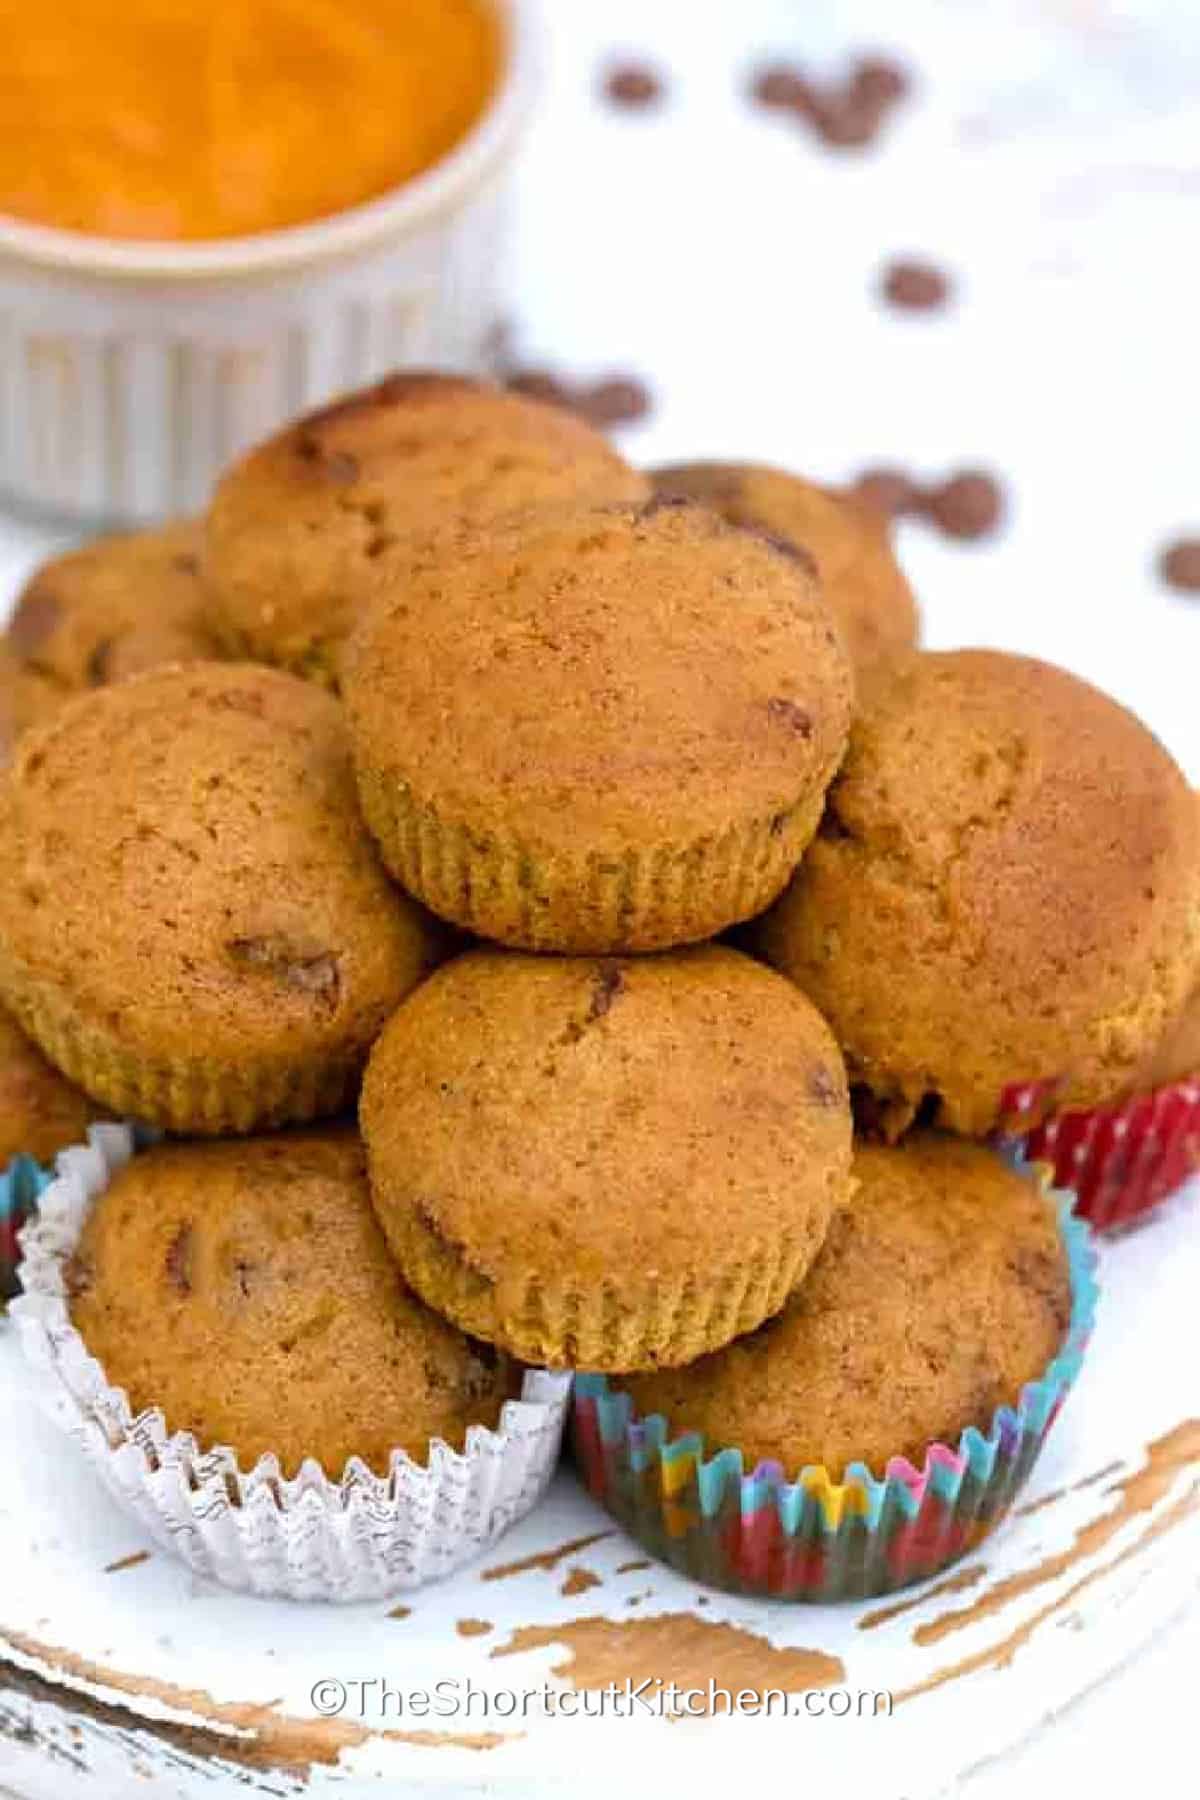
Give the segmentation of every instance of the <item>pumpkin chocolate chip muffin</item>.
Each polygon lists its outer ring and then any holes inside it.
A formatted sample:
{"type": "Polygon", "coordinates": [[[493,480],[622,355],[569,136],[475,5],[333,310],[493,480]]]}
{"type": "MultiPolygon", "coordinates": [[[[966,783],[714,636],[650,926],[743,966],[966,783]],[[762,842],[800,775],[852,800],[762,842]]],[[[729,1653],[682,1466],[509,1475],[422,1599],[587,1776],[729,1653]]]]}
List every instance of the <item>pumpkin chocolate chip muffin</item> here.
{"type": "Polygon", "coordinates": [[[478,524],[525,507],[571,500],[611,502],[644,498],[648,485],[596,431],[564,412],[467,377],[405,371],[294,423],[236,463],[219,485],[207,525],[207,570],[215,591],[218,618],[230,649],[336,685],[341,645],[373,589],[391,576],[395,552],[403,574],[404,540],[456,521],[478,524]]]}
{"type": "Polygon", "coordinates": [[[45,715],[70,694],[113,683],[155,667],[217,657],[219,645],[210,624],[208,594],[200,572],[201,531],[198,522],[182,521],[157,529],[103,537],[45,563],[22,590],[6,635],[8,646],[31,683],[44,691],[45,715]]]}
{"type": "Polygon", "coordinates": [[[918,636],[918,614],[912,592],[894,556],[884,522],[848,498],[784,471],[762,465],[710,462],[666,466],[651,472],[658,493],[685,496],[710,506],[735,525],[772,535],[807,551],[816,564],[824,598],[844,638],[857,672],[911,650],[918,636]]]}
{"type": "Polygon", "coordinates": [[[4,768],[11,760],[19,741],[26,731],[50,717],[59,705],[59,696],[25,668],[4,636],[0,635],[0,769],[4,768]]]}
{"type": "Polygon", "coordinates": [[[69,701],[48,725],[24,739],[0,789],[0,997],[56,1066],[113,1111],[182,1131],[220,1134],[335,1113],[353,1097],[368,1047],[390,1012],[431,963],[434,941],[427,916],[389,885],[356,812],[350,761],[340,710],[332,697],[281,672],[253,667],[201,663],[149,673],[69,701]]]}
{"type": "Polygon", "coordinates": [[[732,949],[709,947],[643,960],[544,959],[479,949],[444,967],[398,1011],[373,1051],[360,1104],[375,1206],[404,1276],[430,1305],[464,1329],[532,1363],[620,1371],[686,1362],[770,1317],[803,1277],[849,1187],[851,1120],[842,1061],[823,1020],[793,987],[732,949]]]}
{"type": "Polygon", "coordinates": [[[462,1449],[470,1425],[497,1426],[503,1402],[517,1392],[512,1369],[489,1346],[474,1345],[421,1304],[402,1284],[371,1209],[358,1134],[343,1128],[217,1143],[163,1145],[134,1157],[91,1208],[68,1274],[71,1320],[110,1384],[124,1389],[134,1413],[158,1407],[170,1431],[190,1431],[202,1449],[228,1446],[244,1469],[273,1452],[289,1477],[310,1457],[336,1480],[351,1456],[386,1476],[393,1449],[424,1463],[433,1438],[462,1449]]]}
{"type": "Polygon", "coordinates": [[[702,507],[651,500],[647,506],[549,512],[432,548],[368,614],[346,655],[344,683],[364,813],[396,878],[443,917],[510,946],[575,953],[652,950],[706,938],[758,912],[781,890],[817,828],[826,788],[843,755],[851,704],[851,673],[833,625],[804,562],[729,525],[702,507]]]}
{"type": "Polygon", "coordinates": [[[59,1151],[84,1139],[88,1126],[99,1114],[90,1100],[51,1066],[7,1012],[0,1009],[0,1172],[15,1156],[24,1153],[47,1165],[59,1151]]]}
{"type": "Polygon", "coordinates": [[[874,688],[853,727],[847,761],[832,790],[821,833],[789,889],[761,928],[766,958],[796,980],[830,1020],[852,1075],[881,1102],[889,1130],[901,1130],[923,1105],[943,1125],[981,1135],[1001,1121],[1003,1091],[1013,1083],[1047,1082],[1061,1104],[1096,1105],[1122,1094],[1189,996],[1200,959],[1200,818],[1184,777],[1156,739],[1123,707],[1061,669],[1001,652],[965,651],[916,655],[874,688]]]}
{"type": "Polygon", "coordinates": [[[881,1480],[891,1457],[904,1457],[919,1470],[932,1443],[955,1447],[967,1426],[988,1432],[997,1408],[1018,1405],[1023,1386],[1042,1377],[1065,1341],[1072,1307],[1068,1261],[1049,1200],[1029,1181],[980,1145],[919,1133],[899,1147],[857,1145],[853,1165],[857,1188],[853,1201],[835,1217],[812,1270],[778,1317],[728,1347],[689,1366],[622,1381],[640,1416],[663,1414],[671,1438],[692,1430],[704,1434],[708,1456],[724,1446],[740,1448],[747,1474],[763,1461],[781,1464],[788,1481],[822,1465],[836,1483],[851,1463],[862,1462],[881,1480]]]}

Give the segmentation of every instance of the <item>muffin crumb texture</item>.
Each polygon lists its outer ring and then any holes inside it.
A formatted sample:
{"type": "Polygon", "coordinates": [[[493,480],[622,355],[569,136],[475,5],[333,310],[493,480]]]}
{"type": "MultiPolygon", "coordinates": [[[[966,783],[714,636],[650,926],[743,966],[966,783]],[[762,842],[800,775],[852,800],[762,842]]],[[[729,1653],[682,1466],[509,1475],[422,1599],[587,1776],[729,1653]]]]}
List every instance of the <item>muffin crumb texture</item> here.
{"type": "Polygon", "coordinates": [[[90,1213],[70,1269],[71,1319],[111,1384],[126,1391],[133,1411],[161,1409],[169,1430],[190,1432],[203,1450],[227,1445],[247,1472],[262,1454],[275,1454],[288,1477],[310,1458],[336,1481],[352,1456],[386,1476],[394,1449],[425,1465],[434,1438],[462,1451],[470,1425],[497,1426],[504,1401],[519,1392],[519,1372],[487,1345],[473,1344],[429,1311],[405,1288],[371,1211],[360,1140],[351,1129],[328,1129],[225,1143],[164,1145],[144,1152],[117,1174],[90,1213]]]}
{"type": "Polygon", "coordinates": [[[819,1250],[832,1216],[849,1194],[850,1117],[842,1058],[821,1018],[791,986],[734,950],[707,948],[636,960],[556,959],[473,951],[446,966],[400,1009],[374,1050],[364,1086],[362,1114],[376,1208],[404,1275],[429,1303],[461,1326],[532,1363],[615,1370],[681,1363],[754,1327],[782,1305],[819,1250]]]}
{"type": "Polygon", "coordinates": [[[968,1425],[988,1434],[999,1406],[1017,1406],[1024,1386],[1041,1378],[1067,1339],[1072,1298],[1067,1260],[1049,1198],[984,1147],[932,1134],[919,1134],[900,1147],[859,1145],[854,1154],[855,1197],[835,1218],[811,1273],[778,1317],[726,1349],[683,1368],[623,1381],[639,1415],[663,1414],[670,1438],[692,1429],[704,1434],[707,1456],[725,1446],[740,1447],[747,1474],[763,1462],[781,1465],[788,1481],[810,1467],[824,1467],[835,1482],[857,1461],[882,1480],[893,1457],[903,1457],[919,1472],[933,1443],[955,1448],[968,1425]]]}

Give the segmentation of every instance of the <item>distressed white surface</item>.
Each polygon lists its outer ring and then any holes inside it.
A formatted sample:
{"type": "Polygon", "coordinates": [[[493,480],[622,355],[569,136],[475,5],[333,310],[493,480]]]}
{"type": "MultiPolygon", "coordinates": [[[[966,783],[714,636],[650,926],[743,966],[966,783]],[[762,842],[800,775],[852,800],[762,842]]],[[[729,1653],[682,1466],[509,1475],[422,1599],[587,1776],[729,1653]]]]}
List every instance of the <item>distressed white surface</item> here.
{"type": "MultiPolygon", "coordinates": [[[[907,527],[902,546],[935,645],[985,641],[1060,659],[1135,705],[1200,781],[1200,726],[1195,697],[1200,610],[1156,583],[1153,556],[1172,533],[1200,529],[1200,265],[1194,251],[1200,184],[1200,18],[1186,0],[904,0],[845,0],[820,9],[791,0],[547,0],[555,37],[554,87],[525,178],[519,311],[527,353],[587,373],[630,369],[652,379],[660,405],[627,442],[637,459],[743,454],[834,478],[893,459],[931,474],[971,461],[995,468],[1010,488],[1012,517],[998,540],[965,549],[907,527]],[[875,152],[834,156],[742,101],[743,74],[762,52],[792,52],[835,67],[844,51],[879,46],[902,50],[922,82],[875,152]],[[931,256],[960,277],[954,311],[925,318],[887,312],[873,296],[879,264],[899,253],[931,256]],[[598,55],[622,47],[660,59],[672,83],[669,103],[655,114],[618,114],[592,104],[598,55]]],[[[0,1440],[23,1450],[0,1460],[0,1626],[133,1673],[302,1715],[316,1678],[384,1675],[395,1687],[428,1686],[446,1673],[497,1689],[535,1687],[564,1655],[548,1648],[493,1662],[511,1627],[602,1612],[629,1619],[689,1606],[698,1592],[667,1571],[614,1576],[636,1552],[616,1537],[580,1556],[604,1584],[572,1599],[559,1594],[563,1570],[483,1584],[473,1569],[417,1599],[403,1622],[374,1606],[338,1613],[241,1600],[199,1585],[160,1555],[121,1574],[100,1573],[142,1541],[28,1405],[9,1334],[0,1327],[0,1440]],[[489,1636],[458,1638],[459,1617],[491,1619],[489,1636]]],[[[1047,1620],[1006,1670],[981,1674],[902,1707],[891,1721],[553,1721],[492,1752],[398,1746],[353,1752],[345,1772],[462,1792],[610,1793],[605,1756],[620,1757],[637,1793],[672,1778],[704,1791],[783,1761],[851,1793],[870,1780],[882,1796],[931,1794],[1025,1737],[1132,1655],[1190,1602],[1200,1567],[1200,1528],[1195,1517],[1047,1620]]],[[[1036,1475],[1034,1493],[1082,1479],[1116,1458],[1137,1465],[1147,1441],[1200,1410],[1197,1199],[1185,1195],[1153,1226],[1105,1251],[1106,1295],[1092,1357],[1036,1475]]],[[[853,1609],[787,1609],[713,1597],[703,1616],[843,1655],[850,1686],[903,1686],[1000,1638],[1059,1593],[1053,1586],[932,1648],[911,1643],[915,1615],[862,1634],[853,1609]]],[[[1067,1781],[1107,1795],[1119,1737],[1136,1746],[1136,1675],[1131,1672],[961,1792],[984,1800],[1022,1778],[1040,1793],[1067,1781]]],[[[1065,1546],[1084,1522],[1116,1503],[1105,1482],[1007,1527],[984,1554],[992,1570],[1017,1569],[1065,1546]]],[[[81,1793],[141,1791],[130,1769],[153,1770],[163,1795],[213,1795],[213,1782],[152,1746],[84,1731],[105,1772],[81,1793]]],[[[546,1507],[494,1553],[503,1562],[599,1529],[605,1522],[563,1476],[546,1507]]],[[[56,1800],[78,1783],[71,1765],[5,1742],[0,1785],[56,1800]]],[[[0,529],[0,577],[13,582],[50,544],[45,533],[14,523],[0,529]]],[[[1191,1739],[1180,1685],[1176,1737],[1162,1708],[1155,1745],[1182,1758],[1191,1739]]],[[[318,1769],[308,1791],[337,1790],[342,1776],[318,1769]]],[[[480,1729],[480,1720],[427,1720],[445,1731],[480,1729]]],[[[1101,1554],[1111,1560],[1140,1529],[1136,1521],[1101,1554]]]]}

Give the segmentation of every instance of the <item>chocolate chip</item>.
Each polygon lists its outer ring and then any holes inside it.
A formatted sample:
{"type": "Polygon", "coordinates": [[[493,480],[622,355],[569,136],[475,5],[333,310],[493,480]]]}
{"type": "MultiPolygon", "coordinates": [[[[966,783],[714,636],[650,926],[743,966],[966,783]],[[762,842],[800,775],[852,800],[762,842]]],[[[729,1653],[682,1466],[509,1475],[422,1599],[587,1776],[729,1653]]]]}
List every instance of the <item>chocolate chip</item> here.
{"type": "Polygon", "coordinates": [[[588,1023],[594,1023],[606,1016],[625,987],[624,974],[617,963],[602,963],[596,972],[594,988],[588,1014],[588,1023]]]}
{"type": "Polygon", "coordinates": [[[898,308],[908,310],[934,310],[944,305],[950,296],[950,280],[942,271],[931,264],[915,261],[896,260],[885,268],[881,282],[881,293],[888,303],[898,308]]]}
{"type": "Polygon", "coordinates": [[[597,429],[606,429],[616,425],[632,423],[644,418],[652,408],[652,397],[645,383],[630,375],[613,375],[593,383],[573,383],[546,368],[517,369],[508,378],[506,384],[510,390],[546,404],[555,405],[573,413],[597,429]]]}
{"type": "Polygon", "coordinates": [[[825,145],[834,148],[862,148],[871,144],[878,136],[882,125],[882,112],[875,103],[862,101],[849,91],[836,89],[814,91],[805,113],[825,145]]]}
{"type": "Polygon", "coordinates": [[[575,408],[591,423],[600,428],[641,420],[650,412],[651,400],[649,391],[645,384],[634,377],[612,377],[596,383],[576,396],[575,408]]]}
{"type": "Polygon", "coordinates": [[[851,89],[861,100],[885,107],[894,105],[909,94],[912,79],[907,70],[894,60],[880,57],[860,57],[853,67],[850,82],[851,89]]]}
{"type": "Polygon", "coordinates": [[[1184,538],[1176,541],[1165,548],[1159,557],[1158,568],[1162,580],[1177,591],[1191,593],[1200,592],[1200,538],[1184,538]]]}
{"type": "Polygon", "coordinates": [[[807,741],[811,739],[813,732],[813,722],[810,714],[802,707],[787,697],[777,696],[769,699],[767,703],[767,711],[770,718],[784,725],[796,735],[807,741]]]}
{"type": "Polygon", "coordinates": [[[921,510],[947,536],[961,540],[975,540],[991,534],[999,525],[1004,509],[1003,491],[995,478],[983,471],[965,471],[926,491],[921,510]]]}
{"type": "Polygon", "coordinates": [[[62,607],[57,597],[46,588],[35,583],[26,589],[19,601],[8,628],[7,637],[11,648],[23,659],[32,659],[56,631],[62,616],[62,607]]]}
{"type": "Polygon", "coordinates": [[[193,1245],[193,1231],[190,1224],[184,1223],[176,1232],[166,1252],[165,1265],[167,1277],[172,1286],[182,1295],[186,1296],[192,1292],[191,1267],[191,1256],[193,1245]]]}
{"type": "Polygon", "coordinates": [[[187,552],[176,553],[172,560],[172,566],[176,572],[188,576],[198,576],[200,572],[200,560],[196,554],[187,552]]]}
{"type": "Polygon", "coordinates": [[[752,99],[761,106],[775,110],[803,109],[807,107],[811,94],[810,83],[801,69],[793,64],[778,62],[764,65],[757,70],[752,78],[749,91],[752,99]]]}
{"type": "Polygon", "coordinates": [[[90,687],[104,687],[111,681],[111,664],[115,643],[114,638],[102,638],[93,648],[86,661],[85,670],[86,679],[90,687]]]}
{"type": "Polygon", "coordinates": [[[647,64],[630,60],[612,65],[606,73],[603,84],[603,93],[612,104],[629,109],[646,108],[656,104],[664,97],[665,87],[661,74],[647,64]]]}
{"type": "Polygon", "coordinates": [[[244,967],[262,969],[286,987],[315,996],[329,1012],[336,1011],[340,989],[340,979],[337,958],[331,951],[312,952],[292,943],[282,936],[231,939],[225,947],[232,961],[244,967]]]}
{"type": "Polygon", "coordinates": [[[920,499],[919,487],[910,476],[897,469],[881,467],[865,471],[857,477],[850,490],[852,497],[885,517],[894,518],[913,510],[920,499]]]}

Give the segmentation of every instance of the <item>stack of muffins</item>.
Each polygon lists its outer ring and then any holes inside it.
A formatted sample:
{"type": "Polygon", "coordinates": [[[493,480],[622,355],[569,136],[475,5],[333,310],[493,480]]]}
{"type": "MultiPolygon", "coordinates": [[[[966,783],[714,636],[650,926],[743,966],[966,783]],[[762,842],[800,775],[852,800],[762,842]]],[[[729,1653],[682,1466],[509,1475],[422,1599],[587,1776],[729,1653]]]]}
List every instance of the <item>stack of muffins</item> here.
{"type": "Polygon", "coordinates": [[[196,1566],[263,1591],[359,1596],[449,1568],[535,1502],[552,1468],[567,1382],[537,1371],[575,1371],[576,1460],[590,1488],[645,1544],[689,1574],[743,1591],[807,1599],[878,1593],[939,1568],[991,1527],[1030,1468],[1086,1346],[1095,1292],[1085,1228],[999,1136],[1046,1129],[1049,1107],[1112,1121],[1167,1069],[1177,1166],[1189,1166],[1199,1098],[1191,1091],[1189,1004],[1200,979],[1200,812],[1172,759],[1125,710],[1059,669],[996,652],[920,653],[915,604],[879,523],[851,500],[775,470],[697,463],[642,476],[568,414],[464,378],[405,373],[296,424],[229,470],[203,523],[98,544],[45,568],[21,597],[0,664],[0,719],[13,759],[0,784],[0,1092],[12,1095],[3,1143],[40,1162],[93,1127],[28,1228],[19,1324],[72,1429],[150,1526],[175,1544],[208,1451],[253,1530],[234,1557],[199,1546],[196,1566]],[[368,1573],[354,1574],[363,1532],[338,1530],[298,1577],[286,1521],[297,1496],[352,1519],[366,1482],[375,1526],[368,1573]],[[460,1499],[418,1490],[420,1473],[454,1468],[460,1499]],[[401,1555],[437,1510],[437,1554],[401,1555]],[[153,1128],[139,1151],[98,1117],[153,1128]],[[162,1494],[163,1458],[188,1478],[162,1494]],[[149,1442],[143,1478],[126,1452],[149,1442]]]}

